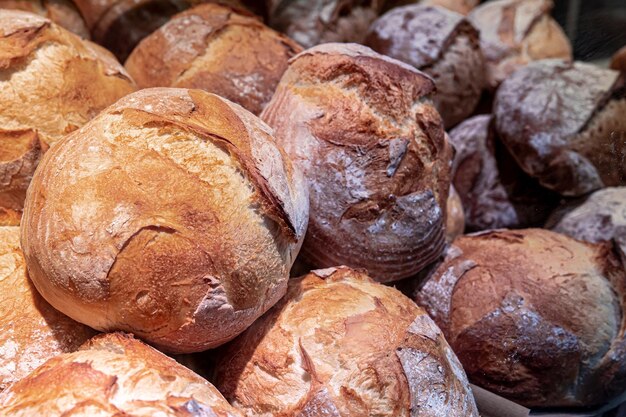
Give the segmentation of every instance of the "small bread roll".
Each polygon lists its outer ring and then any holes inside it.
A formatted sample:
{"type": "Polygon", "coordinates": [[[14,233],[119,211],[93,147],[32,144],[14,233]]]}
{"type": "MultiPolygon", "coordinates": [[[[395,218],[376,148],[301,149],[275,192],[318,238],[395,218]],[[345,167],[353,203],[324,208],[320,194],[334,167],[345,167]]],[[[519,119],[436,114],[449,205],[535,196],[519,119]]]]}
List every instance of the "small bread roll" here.
{"type": "Polygon", "coordinates": [[[611,69],[626,73],[626,46],[624,46],[613,55],[610,65],[611,69]]]}
{"type": "Polygon", "coordinates": [[[65,135],[80,127],[104,108],[135,89],[134,84],[120,64],[106,51],[92,43],[82,40],[54,23],[50,20],[34,14],[12,10],[0,10],[0,68],[5,76],[0,77],[0,141],[3,145],[0,151],[0,207],[16,211],[22,211],[26,190],[43,152],[52,144],[65,135]]]}
{"type": "Polygon", "coordinates": [[[18,417],[28,417],[38,415],[53,417],[89,417],[93,416],[112,417],[122,416],[145,417],[159,416],[170,417],[242,417],[238,410],[232,407],[209,382],[156,350],[136,340],[132,336],[118,333],[97,336],[90,340],[77,352],[61,355],[51,359],[9,389],[0,394],[0,406],[7,415],[18,417]]]}
{"type": "Polygon", "coordinates": [[[479,44],[479,35],[476,29],[461,15],[443,8],[418,5],[412,5],[394,9],[377,19],[370,28],[365,43],[378,52],[409,64],[431,76],[435,82],[437,90],[433,100],[444,121],[446,129],[452,127],[465,119],[472,114],[481,97],[485,81],[483,56],[479,44]]]}
{"type": "Polygon", "coordinates": [[[273,141],[269,128],[255,116],[229,101],[200,90],[158,88],[141,90],[120,100],[82,128],[62,140],[45,155],[29,189],[22,224],[22,243],[30,275],[39,292],[54,306],[76,320],[102,331],[127,330],[172,353],[200,351],[222,344],[239,334],[284,294],[289,273],[304,236],[308,215],[308,199],[305,182],[273,141]]]}
{"type": "Polygon", "coordinates": [[[389,10],[395,8],[411,4],[417,4],[425,6],[439,6],[463,15],[466,15],[479,4],[480,0],[385,0],[385,10],[389,10]]]}
{"type": "Polygon", "coordinates": [[[537,179],[543,186],[566,196],[580,196],[600,188],[626,184],[626,116],[626,91],[623,86],[624,81],[618,72],[579,62],[571,63],[558,60],[544,60],[520,69],[504,82],[498,90],[494,106],[497,133],[523,170],[537,179]]]}
{"type": "Polygon", "coordinates": [[[416,302],[425,308],[441,328],[463,365],[471,382],[527,407],[597,406],[603,404],[626,389],[626,271],[607,245],[588,244],[544,229],[527,229],[512,231],[504,230],[479,233],[458,238],[448,250],[446,258],[416,296],[416,302]]]}
{"type": "Polygon", "coordinates": [[[486,63],[486,73],[488,84],[493,90],[512,73],[516,70],[534,61],[552,58],[559,58],[572,61],[572,48],[568,39],[560,26],[550,15],[553,4],[552,0],[494,0],[485,2],[472,11],[469,15],[469,19],[480,32],[480,43],[486,63]]]}
{"type": "Polygon", "coordinates": [[[449,196],[447,202],[447,211],[446,234],[446,240],[449,242],[453,241],[455,238],[463,234],[465,227],[465,218],[464,211],[461,199],[459,195],[453,186],[451,186],[449,196]]]}
{"type": "Polygon", "coordinates": [[[89,32],[83,19],[73,3],[69,0],[0,0],[0,9],[15,9],[37,14],[47,18],[66,29],[86,39],[89,39],[89,32]]]}
{"type": "Polygon", "coordinates": [[[479,417],[464,371],[439,330],[427,314],[396,289],[375,283],[363,273],[344,267],[313,271],[304,277],[290,280],[287,295],[272,309],[217,356],[216,385],[229,401],[249,416],[326,416],[330,417],[351,416],[408,417],[418,410],[421,417],[479,417]]]}
{"type": "Polygon", "coordinates": [[[542,225],[559,202],[559,195],[540,186],[537,181],[521,170],[513,158],[503,145],[495,132],[492,115],[480,115],[468,119],[449,132],[449,138],[456,150],[453,166],[453,183],[460,196],[465,212],[465,219],[468,231],[475,231],[502,228],[520,228],[542,225]]]}
{"type": "Polygon", "coordinates": [[[267,0],[270,26],[284,33],[301,45],[307,48],[320,44],[330,42],[362,42],[369,26],[376,18],[382,8],[383,0],[370,0],[366,1],[350,0],[267,0]]]}
{"type": "Polygon", "coordinates": [[[434,87],[432,80],[412,67],[374,52],[370,49],[356,44],[325,44],[305,51],[293,58],[262,118],[274,129],[275,137],[305,174],[311,188],[311,207],[309,227],[302,252],[305,260],[316,269],[341,264],[364,268],[378,281],[393,281],[413,275],[439,256],[445,243],[445,222],[452,148],[447,141],[440,117],[428,98],[434,87]]]}
{"type": "Polygon", "coordinates": [[[126,62],[126,68],[141,88],[152,87],[181,87],[202,89],[233,101],[255,114],[259,114],[271,98],[278,83],[288,64],[288,60],[302,50],[297,44],[285,36],[267,27],[255,17],[242,14],[228,7],[210,3],[197,6],[175,16],[167,23],[142,41],[134,50],[126,62]]]}
{"type": "Polygon", "coordinates": [[[19,243],[19,227],[4,227],[0,228],[0,392],[15,382],[21,379],[47,360],[62,353],[75,351],[83,343],[95,334],[93,330],[73,320],[54,309],[39,295],[27,276],[25,263],[19,243]]]}

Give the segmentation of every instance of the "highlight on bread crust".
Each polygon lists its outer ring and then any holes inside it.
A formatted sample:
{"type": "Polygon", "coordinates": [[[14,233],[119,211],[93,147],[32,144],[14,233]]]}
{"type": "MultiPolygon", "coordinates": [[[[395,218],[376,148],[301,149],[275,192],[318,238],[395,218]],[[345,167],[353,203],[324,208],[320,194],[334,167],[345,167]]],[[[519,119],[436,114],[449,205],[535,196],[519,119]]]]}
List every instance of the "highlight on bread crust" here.
{"type": "Polygon", "coordinates": [[[133,51],[126,62],[126,68],[140,87],[178,87],[202,89],[233,101],[255,114],[259,114],[269,101],[282,75],[287,67],[289,59],[301,51],[301,47],[287,37],[267,27],[257,18],[242,11],[225,6],[210,3],[197,6],[175,16],[167,23],[143,40],[133,51]]]}
{"type": "Polygon", "coordinates": [[[445,259],[415,297],[418,304],[426,309],[442,330],[464,367],[471,382],[528,407],[591,407],[603,404],[626,390],[626,270],[608,245],[589,244],[543,229],[489,231],[461,237],[455,240],[448,250],[445,259]]]}
{"type": "Polygon", "coordinates": [[[410,417],[417,409],[424,417],[478,417],[478,413],[463,369],[437,327],[424,311],[395,289],[376,283],[363,272],[344,267],[312,271],[306,276],[290,280],[287,295],[244,333],[217,354],[216,385],[229,401],[249,416],[287,417],[292,416],[351,416],[410,417]]]}
{"type": "Polygon", "coordinates": [[[49,19],[59,25],[85,39],[90,39],[89,32],[81,15],[74,4],[71,0],[0,0],[0,9],[14,9],[37,14],[49,19]]]}
{"type": "Polygon", "coordinates": [[[480,0],[385,0],[385,10],[388,10],[406,5],[417,4],[425,6],[435,6],[442,7],[460,14],[466,15],[479,4],[480,0]]]}
{"type": "Polygon", "coordinates": [[[428,98],[434,87],[432,79],[410,66],[378,54],[366,47],[354,44],[325,44],[307,50],[293,58],[272,99],[261,116],[274,130],[276,138],[307,178],[311,191],[311,205],[309,227],[302,252],[304,259],[316,268],[345,264],[367,269],[374,278],[381,281],[392,281],[413,275],[440,255],[445,241],[446,202],[448,197],[450,164],[452,149],[445,136],[440,116],[428,98]]]}
{"type": "Polygon", "coordinates": [[[460,196],[453,186],[451,186],[446,208],[447,212],[446,233],[446,238],[449,243],[457,237],[463,234],[465,227],[465,219],[464,210],[460,196]]]}
{"type": "Polygon", "coordinates": [[[241,332],[284,294],[289,272],[304,236],[308,217],[308,198],[304,179],[276,145],[267,126],[240,106],[200,90],[158,88],[141,90],[118,101],[78,131],[66,137],[45,155],[29,189],[22,224],[22,243],[30,275],[37,289],[51,304],[74,319],[101,331],[122,330],[131,332],[169,352],[180,353],[205,350],[226,342],[241,332]]]}
{"type": "Polygon", "coordinates": [[[177,417],[203,416],[220,417],[241,417],[240,413],[230,405],[209,382],[156,350],[136,340],[132,336],[118,333],[97,336],[85,343],[79,351],[60,355],[49,360],[30,374],[0,394],[0,405],[7,414],[15,417],[40,415],[53,416],[117,416],[150,417],[154,416],[177,417]]]}

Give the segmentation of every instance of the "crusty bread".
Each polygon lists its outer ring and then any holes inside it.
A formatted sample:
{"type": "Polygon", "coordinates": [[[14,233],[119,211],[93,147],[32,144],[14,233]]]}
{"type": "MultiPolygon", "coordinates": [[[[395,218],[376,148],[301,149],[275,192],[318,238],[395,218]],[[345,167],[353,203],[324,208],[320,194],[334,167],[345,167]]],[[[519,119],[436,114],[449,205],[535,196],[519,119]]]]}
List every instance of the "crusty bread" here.
{"type": "Polygon", "coordinates": [[[70,31],[86,39],[89,39],[89,32],[82,17],[71,0],[0,0],[0,9],[11,9],[20,10],[41,15],[70,31]]]}
{"type": "Polygon", "coordinates": [[[105,107],[134,90],[134,85],[121,65],[107,52],[88,41],[84,41],[47,19],[30,13],[12,10],[0,10],[0,69],[3,75],[0,79],[0,172],[0,207],[21,211],[25,193],[33,173],[42,154],[48,146],[85,123],[105,107]]]}
{"type": "Polygon", "coordinates": [[[19,244],[19,227],[1,226],[0,231],[0,391],[27,375],[45,361],[59,354],[76,350],[84,342],[96,333],[93,330],[65,316],[54,309],[39,295],[27,276],[25,262],[19,244]]]}
{"type": "Polygon", "coordinates": [[[370,27],[365,43],[378,52],[409,64],[431,76],[435,82],[437,90],[433,100],[444,121],[446,129],[452,127],[465,119],[472,114],[481,97],[485,82],[484,71],[484,62],[479,43],[479,33],[464,16],[440,7],[431,7],[418,4],[393,9],[376,20],[370,27]]]}
{"type": "Polygon", "coordinates": [[[171,20],[141,42],[134,50],[124,65],[140,87],[178,87],[202,89],[236,102],[255,114],[259,114],[269,101],[291,57],[301,51],[300,47],[290,39],[266,26],[255,17],[239,12],[229,7],[211,3],[198,6],[174,16],[171,20]]]}
{"type": "Polygon", "coordinates": [[[497,91],[494,107],[497,133],[521,168],[540,182],[543,186],[566,196],[580,196],[600,188],[611,186],[626,185],[626,116],[626,90],[623,78],[619,72],[580,62],[571,63],[560,60],[543,60],[531,64],[517,71],[504,82],[497,91]]]}
{"type": "Polygon", "coordinates": [[[101,331],[127,330],[173,353],[200,351],[222,344],[240,333],[284,294],[289,272],[305,233],[308,214],[308,201],[305,182],[276,145],[267,126],[246,110],[220,97],[198,90],[158,88],[141,90],[122,99],[79,130],[66,137],[45,155],[29,189],[22,224],[22,244],[32,281],[48,302],[73,318],[101,331]]]}
{"type": "Polygon", "coordinates": [[[37,415],[53,417],[90,417],[94,416],[109,417],[127,416],[138,417],[162,416],[167,417],[241,417],[240,413],[230,405],[210,383],[165,355],[125,334],[114,333],[97,336],[87,342],[79,351],[61,355],[49,360],[25,378],[0,394],[0,405],[3,409],[3,415],[19,417],[29,417],[37,415]]]}
{"type": "Polygon", "coordinates": [[[453,186],[451,186],[449,196],[447,202],[446,238],[449,243],[457,237],[463,234],[465,227],[465,219],[464,210],[461,199],[459,195],[453,186]]]}
{"type": "Polygon", "coordinates": [[[363,273],[344,267],[313,271],[304,277],[290,280],[288,293],[281,301],[217,356],[216,385],[230,402],[251,417],[320,417],[358,416],[405,417],[414,416],[416,411],[423,417],[478,417],[473,397],[462,368],[439,330],[425,312],[395,289],[375,283],[363,273]]]}
{"type": "Polygon", "coordinates": [[[466,15],[479,4],[480,0],[385,0],[384,9],[387,10],[411,4],[418,4],[426,6],[435,6],[442,7],[460,14],[466,15]]]}
{"type": "Polygon", "coordinates": [[[480,32],[480,42],[485,59],[488,85],[495,90],[499,84],[517,69],[537,60],[553,58],[572,60],[572,48],[568,39],[560,26],[550,15],[553,4],[552,0],[496,0],[486,2],[474,9],[468,16],[470,20],[480,32]]]}
{"type": "Polygon", "coordinates": [[[479,233],[458,238],[449,249],[445,260],[417,294],[416,301],[427,310],[440,327],[464,366],[471,382],[529,407],[594,406],[602,404],[626,389],[626,271],[608,245],[589,244],[544,229],[527,229],[512,231],[503,230],[479,233]]]}
{"type": "Polygon", "coordinates": [[[440,116],[428,98],[434,87],[431,79],[411,66],[378,54],[368,48],[354,44],[325,44],[307,50],[293,58],[272,99],[261,116],[274,130],[276,139],[306,175],[311,189],[311,206],[309,226],[302,253],[306,261],[316,268],[345,264],[366,269],[378,281],[391,281],[411,276],[440,255],[445,241],[445,222],[452,149],[445,136],[440,116]]]}
{"type": "Polygon", "coordinates": [[[626,73],[626,46],[624,46],[613,55],[610,65],[611,69],[619,71],[626,73]]]}

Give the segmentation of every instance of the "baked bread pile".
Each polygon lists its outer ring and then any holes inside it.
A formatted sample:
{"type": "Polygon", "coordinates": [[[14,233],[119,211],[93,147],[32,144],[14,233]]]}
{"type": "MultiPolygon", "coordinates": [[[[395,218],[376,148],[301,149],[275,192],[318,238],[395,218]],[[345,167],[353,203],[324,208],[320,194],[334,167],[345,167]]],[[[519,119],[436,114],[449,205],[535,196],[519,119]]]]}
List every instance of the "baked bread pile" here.
{"type": "Polygon", "coordinates": [[[617,52],[609,69],[573,60],[570,42],[551,14],[551,0],[373,0],[369,1],[295,0],[78,0],[0,1],[0,416],[352,417],[478,417],[489,413],[470,383],[524,407],[551,412],[588,410],[617,401],[626,391],[626,97],[624,52],[617,52]]]}

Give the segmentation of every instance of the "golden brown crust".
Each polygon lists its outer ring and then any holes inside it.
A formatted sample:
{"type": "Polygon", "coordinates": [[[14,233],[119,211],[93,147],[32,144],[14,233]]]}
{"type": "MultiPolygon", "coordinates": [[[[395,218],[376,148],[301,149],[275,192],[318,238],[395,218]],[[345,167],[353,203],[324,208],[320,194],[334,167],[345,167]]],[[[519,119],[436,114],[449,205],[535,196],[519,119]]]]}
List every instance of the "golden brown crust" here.
{"type": "Polygon", "coordinates": [[[626,72],[626,46],[624,46],[613,55],[610,66],[611,69],[623,72],[626,72]]]}
{"type": "Polygon", "coordinates": [[[416,296],[416,301],[425,308],[441,328],[467,371],[470,381],[528,407],[593,406],[601,404],[624,391],[626,378],[626,271],[607,245],[588,244],[541,228],[511,231],[505,230],[479,233],[458,238],[449,249],[444,261],[416,296]]]}
{"type": "Polygon", "coordinates": [[[0,0],[0,9],[14,9],[37,14],[47,18],[66,29],[86,39],[89,39],[89,34],[85,22],[73,3],[69,0],[0,0]]]}
{"type": "Polygon", "coordinates": [[[305,174],[311,187],[311,213],[309,226],[302,253],[306,261],[318,268],[344,264],[365,268],[379,281],[392,281],[412,275],[440,255],[444,244],[445,207],[448,195],[451,148],[445,137],[440,116],[427,98],[434,88],[432,80],[412,67],[355,44],[325,44],[305,51],[294,58],[282,79],[272,100],[261,116],[273,128],[277,140],[305,174]]]}
{"type": "Polygon", "coordinates": [[[463,234],[465,227],[465,219],[464,210],[461,199],[459,195],[453,186],[451,186],[449,196],[447,202],[446,238],[448,242],[452,242],[457,237],[463,234]]]}
{"type": "Polygon", "coordinates": [[[89,341],[77,352],[61,355],[51,359],[0,395],[0,405],[7,414],[15,417],[36,415],[57,416],[75,416],[146,417],[153,416],[190,417],[241,417],[240,413],[228,404],[218,391],[207,381],[164,355],[128,335],[115,333],[97,336],[89,341]]]}
{"type": "Polygon", "coordinates": [[[375,283],[362,272],[343,267],[313,271],[304,277],[290,280],[288,294],[264,316],[218,355],[216,376],[217,386],[232,403],[250,416],[277,417],[353,416],[408,417],[478,416],[470,390],[461,367],[439,330],[425,313],[395,289],[375,283]]]}
{"type": "Polygon", "coordinates": [[[197,6],[175,16],[167,23],[142,41],[133,51],[126,62],[126,68],[141,88],[162,86],[171,87],[198,88],[214,93],[237,103],[255,114],[259,114],[270,99],[282,75],[286,69],[289,59],[301,51],[301,47],[285,36],[267,27],[255,17],[243,14],[229,7],[209,3],[197,6]]]}
{"type": "Polygon", "coordinates": [[[550,15],[553,4],[552,0],[497,0],[486,2],[479,6],[469,14],[469,19],[480,32],[481,49],[485,58],[488,84],[494,91],[499,84],[516,70],[534,61],[544,59],[557,58],[572,60],[572,49],[569,41],[562,29],[550,15]]]}
{"type": "Polygon", "coordinates": [[[24,233],[22,242],[32,279],[44,297],[64,313],[99,330],[128,330],[171,352],[203,351],[233,338],[265,311],[284,293],[289,271],[307,227],[308,201],[303,179],[275,145],[268,127],[246,110],[214,95],[198,90],[156,88],[141,90],[122,99],[46,153],[30,187],[22,224],[24,233]]]}
{"type": "Polygon", "coordinates": [[[19,227],[1,226],[0,231],[0,391],[24,377],[48,359],[60,354],[77,350],[81,344],[95,334],[93,330],[65,316],[54,309],[39,295],[27,276],[25,262],[19,244],[19,227]]]}

